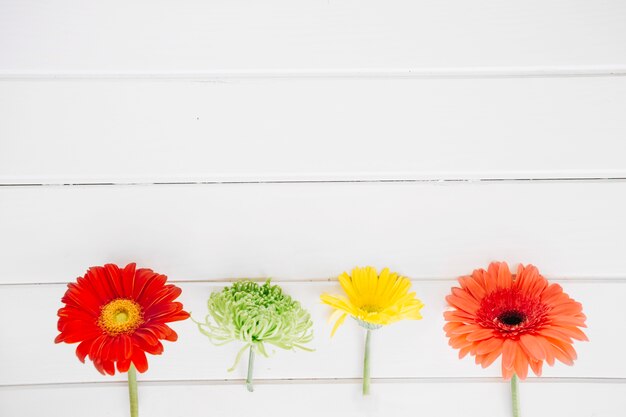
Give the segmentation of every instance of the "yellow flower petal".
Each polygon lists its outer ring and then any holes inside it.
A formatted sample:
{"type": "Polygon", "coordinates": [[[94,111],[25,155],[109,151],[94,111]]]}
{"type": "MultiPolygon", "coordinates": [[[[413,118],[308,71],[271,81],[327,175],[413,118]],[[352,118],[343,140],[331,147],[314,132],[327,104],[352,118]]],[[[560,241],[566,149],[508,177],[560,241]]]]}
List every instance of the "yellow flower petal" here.
{"type": "Polygon", "coordinates": [[[321,301],[330,306],[336,309],[344,311],[350,314],[354,314],[356,309],[354,307],[350,302],[345,296],[334,296],[326,294],[322,294],[321,301]]]}
{"type": "Polygon", "coordinates": [[[338,279],[343,289],[349,297],[351,303],[356,303],[359,298],[359,294],[354,286],[350,277],[345,271],[338,279]]]}
{"type": "Polygon", "coordinates": [[[411,281],[384,267],[379,276],[376,269],[370,266],[362,268],[356,267],[351,272],[351,276],[344,272],[338,278],[342,288],[347,296],[336,296],[325,294],[321,295],[321,300],[337,310],[333,313],[332,318],[339,317],[334,324],[332,335],[343,322],[348,315],[372,324],[384,325],[405,319],[418,320],[422,318],[420,311],[424,304],[416,297],[415,291],[410,293],[411,281]]]}
{"type": "Polygon", "coordinates": [[[335,332],[336,332],[340,325],[342,325],[348,315],[348,314],[345,313],[341,315],[341,316],[335,323],[331,332],[331,337],[334,336],[335,332]]]}

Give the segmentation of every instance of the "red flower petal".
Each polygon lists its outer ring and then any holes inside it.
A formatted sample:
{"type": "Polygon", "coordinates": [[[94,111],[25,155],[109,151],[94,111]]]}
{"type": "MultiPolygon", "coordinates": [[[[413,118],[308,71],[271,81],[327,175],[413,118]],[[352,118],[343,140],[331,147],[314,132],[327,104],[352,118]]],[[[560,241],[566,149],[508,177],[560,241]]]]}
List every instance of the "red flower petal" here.
{"type": "Polygon", "coordinates": [[[85,340],[80,343],[79,344],[76,349],[76,354],[80,361],[84,363],[87,356],[88,355],[92,345],[93,341],[94,340],[85,340]]]}
{"type": "Polygon", "coordinates": [[[146,371],[148,368],[148,364],[147,359],[145,353],[141,350],[138,349],[134,351],[132,358],[132,362],[135,366],[138,372],[142,373],[146,371]]]}
{"type": "Polygon", "coordinates": [[[117,367],[118,371],[122,373],[128,371],[130,367],[131,361],[130,359],[124,359],[126,360],[121,360],[117,362],[117,367]]]}
{"type": "Polygon", "coordinates": [[[134,292],[135,279],[136,263],[129,263],[122,271],[122,278],[120,283],[125,297],[131,297],[134,292]]]}
{"type": "Polygon", "coordinates": [[[103,267],[92,267],[74,283],[70,284],[61,301],[66,305],[58,311],[59,319],[57,325],[60,334],[55,338],[55,342],[79,343],[76,350],[77,357],[82,361],[89,357],[98,371],[104,374],[114,375],[116,366],[119,372],[127,372],[132,361],[139,372],[144,372],[149,368],[145,353],[160,354],[164,351],[161,340],[176,341],[178,336],[166,323],[185,319],[190,316],[183,308],[181,303],[174,301],[181,293],[180,289],[173,285],[166,285],[167,277],[156,273],[149,269],[136,269],[135,264],[130,264],[122,269],[113,264],[108,264],[103,267]],[[118,320],[120,308],[125,312],[121,325],[118,320]]]}

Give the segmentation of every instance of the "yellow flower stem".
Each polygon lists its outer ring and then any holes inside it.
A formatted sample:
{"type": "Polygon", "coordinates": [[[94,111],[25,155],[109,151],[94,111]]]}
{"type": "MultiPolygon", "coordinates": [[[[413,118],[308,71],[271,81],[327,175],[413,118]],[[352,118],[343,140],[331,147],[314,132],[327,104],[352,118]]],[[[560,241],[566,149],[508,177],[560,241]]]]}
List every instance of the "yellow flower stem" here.
{"type": "Polygon", "coordinates": [[[254,351],[252,345],[250,347],[249,354],[248,369],[246,383],[247,390],[250,392],[254,392],[253,383],[253,379],[254,357],[254,351]]]}
{"type": "Polygon", "coordinates": [[[135,367],[132,362],[128,370],[128,385],[129,391],[130,409],[130,413],[131,417],[138,417],[138,399],[137,384],[136,371],[135,367]]]}
{"type": "Polygon", "coordinates": [[[364,356],[363,379],[363,395],[369,395],[370,391],[370,348],[371,330],[368,329],[366,334],[365,349],[364,356]]]}
{"type": "Polygon", "coordinates": [[[520,417],[519,400],[518,391],[519,385],[518,378],[516,374],[513,374],[511,381],[512,408],[513,417],[520,417]]]}

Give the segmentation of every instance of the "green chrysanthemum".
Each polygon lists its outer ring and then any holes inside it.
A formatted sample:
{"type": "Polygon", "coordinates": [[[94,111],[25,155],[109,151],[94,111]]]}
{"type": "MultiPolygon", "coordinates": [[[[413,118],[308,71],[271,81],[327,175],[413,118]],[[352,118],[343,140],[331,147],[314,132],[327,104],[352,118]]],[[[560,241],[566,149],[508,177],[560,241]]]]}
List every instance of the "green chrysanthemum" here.
{"type": "Polygon", "coordinates": [[[205,335],[216,345],[222,345],[235,341],[242,341],[244,345],[237,354],[234,365],[228,370],[231,371],[236,367],[246,349],[250,348],[250,359],[248,373],[248,389],[252,390],[251,379],[252,365],[255,352],[269,357],[265,344],[270,344],[283,349],[300,349],[308,351],[312,350],[303,345],[313,340],[312,322],[309,313],[296,301],[282,292],[282,288],[267,281],[262,285],[249,281],[237,282],[219,292],[212,293],[208,301],[209,314],[205,318],[205,323],[196,322],[201,333],[205,335]]]}

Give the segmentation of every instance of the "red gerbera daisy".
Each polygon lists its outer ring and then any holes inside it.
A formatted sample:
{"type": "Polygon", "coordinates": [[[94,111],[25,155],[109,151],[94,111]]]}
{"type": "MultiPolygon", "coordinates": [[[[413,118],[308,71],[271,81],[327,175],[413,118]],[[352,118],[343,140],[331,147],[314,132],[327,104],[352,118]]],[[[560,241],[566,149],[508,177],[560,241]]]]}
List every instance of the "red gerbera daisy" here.
{"type": "Polygon", "coordinates": [[[541,376],[543,361],[552,366],[556,359],[571,366],[577,355],[572,345],[574,340],[587,340],[586,335],[578,328],[586,327],[581,305],[564,293],[560,285],[548,282],[533,265],[519,266],[516,275],[512,276],[506,263],[491,263],[487,271],[481,269],[475,270],[472,275],[458,278],[462,288],[454,287],[446,299],[455,310],[445,312],[444,317],[448,322],[444,328],[451,346],[460,350],[459,354],[461,358],[468,354],[475,356],[476,362],[486,368],[502,355],[502,375],[507,380],[516,375],[521,379],[526,379],[529,366],[537,376],[541,376]]]}
{"type": "Polygon", "coordinates": [[[190,315],[183,310],[182,303],[173,301],[181,294],[181,289],[173,285],[166,285],[167,277],[147,269],[136,269],[136,264],[132,263],[122,269],[113,264],[91,267],[83,277],[79,277],[76,283],[70,283],[62,301],[66,305],[58,311],[58,329],[61,333],[56,337],[55,342],[78,343],[76,354],[83,363],[88,355],[100,373],[114,375],[116,365],[119,372],[127,372],[132,363],[140,373],[149,369],[145,352],[156,355],[163,353],[163,346],[159,340],[177,341],[177,334],[166,323],[187,319],[190,315]]]}

